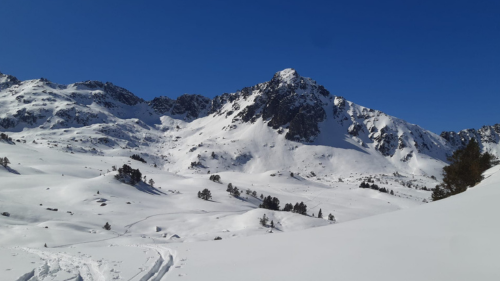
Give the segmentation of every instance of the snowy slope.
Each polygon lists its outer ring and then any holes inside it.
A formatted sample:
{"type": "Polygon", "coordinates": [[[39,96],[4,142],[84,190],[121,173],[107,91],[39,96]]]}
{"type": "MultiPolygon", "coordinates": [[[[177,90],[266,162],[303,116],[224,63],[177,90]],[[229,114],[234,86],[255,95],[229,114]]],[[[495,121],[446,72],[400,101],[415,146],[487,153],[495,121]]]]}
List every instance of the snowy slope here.
{"type": "Polygon", "coordinates": [[[415,208],[341,224],[292,233],[274,234],[246,238],[241,241],[233,240],[204,243],[181,244],[172,247],[186,263],[178,272],[181,280],[380,280],[499,280],[500,272],[497,262],[500,257],[500,244],[497,240],[500,233],[500,228],[496,222],[500,197],[500,167],[495,167],[486,172],[486,178],[482,183],[466,192],[448,199],[415,208]]]}
{"type": "MultiPolygon", "coordinates": [[[[303,201],[316,213],[321,207],[324,214],[333,213],[339,221],[333,225],[326,220],[285,212],[278,212],[255,208],[260,201],[247,195],[239,199],[227,195],[224,185],[209,181],[206,175],[176,175],[137,161],[130,163],[156,182],[156,188],[143,185],[131,186],[115,181],[108,167],[131,161],[125,157],[61,152],[28,144],[12,145],[0,142],[0,155],[6,155],[12,162],[10,169],[0,168],[1,186],[0,211],[11,213],[8,217],[0,216],[0,277],[4,280],[60,280],[168,280],[178,278],[191,280],[297,280],[307,278],[322,280],[497,280],[500,276],[496,263],[500,250],[496,239],[500,231],[495,222],[500,181],[499,166],[486,171],[486,178],[482,183],[466,192],[448,199],[423,205],[409,197],[393,196],[376,191],[360,189],[348,179],[331,187],[305,178],[263,174],[247,174],[236,172],[221,173],[222,180],[240,187],[279,197],[282,203],[303,201]],[[258,220],[264,213],[275,222],[276,229],[270,234],[270,228],[260,226],[258,220]],[[212,189],[213,201],[198,200],[196,193],[203,188],[212,189]],[[107,222],[111,224],[111,232],[101,228],[107,222]],[[211,241],[219,235],[223,241],[211,241]]],[[[400,195],[422,196],[428,192],[404,187],[390,186],[400,195]]]]}

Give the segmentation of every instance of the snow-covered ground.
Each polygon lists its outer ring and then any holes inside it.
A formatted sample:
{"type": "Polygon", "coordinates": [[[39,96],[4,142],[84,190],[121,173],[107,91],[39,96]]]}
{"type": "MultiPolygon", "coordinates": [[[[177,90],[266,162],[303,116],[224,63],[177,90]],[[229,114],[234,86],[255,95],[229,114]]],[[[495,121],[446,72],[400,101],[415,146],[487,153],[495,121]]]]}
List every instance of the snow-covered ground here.
{"type": "Polygon", "coordinates": [[[177,269],[172,279],[182,276],[182,280],[382,280],[500,280],[500,270],[498,263],[500,256],[500,226],[498,222],[500,191],[500,166],[487,171],[483,182],[466,192],[444,200],[409,209],[350,222],[290,233],[277,233],[234,240],[172,245],[179,259],[184,260],[182,268],[177,269]]]}
{"type": "Polygon", "coordinates": [[[158,183],[158,189],[134,187],[117,182],[106,170],[108,166],[129,160],[125,158],[62,153],[48,148],[33,149],[30,145],[9,145],[0,143],[0,153],[13,160],[9,171],[0,168],[1,186],[0,211],[10,213],[10,217],[0,216],[0,280],[167,280],[179,278],[183,280],[401,280],[499,280],[500,274],[497,262],[500,257],[499,228],[497,222],[500,176],[498,166],[487,171],[483,182],[466,192],[448,199],[419,206],[411,200],[358,188],[345,182],[332,187],[319,183],[287,176],[247,175],[236,173],[221,173],[222,180],[231,179],[234,185],[279,197],[284,202],[304,201],[315,210],[320,206],[325,214],[334,213],[340,222],[332,225],[326,220],[284,212],[256,209],[257,199],[236,199],[225,192],[226,186],[209,181],[206,176],[186,176],[171,174],[135,161],[132,165],[143,170],[158,183]],[[277,226],[273,233],[258,224],[258,220],[265,213],[277,226]],[[196,192],[205,187],[212,190],[214,201],[204,201],[196,197],[196,192]],[[108,232],[101,227],[108,221],[112,228],[108,232]],[[223,240],[211,241],[215,236],[220,236],[223,240]],[[57,208],[58,212],[45,209],[57,208]]]}
{"type": "Polygon", "coordinates": [[[265,213],[275,224],[274,234],[332,225],[326,218],[330,213],[335,216],[338,224],[374,215],[417,206],[430,196],[430,192],[402,186],[400,182],[411,181],[415,184],[429,185],[433,180],[423,177],[413,178],[409,175],[371,175],[379,186],[394,190],[395,196],[374,190],[358,188],[359,183],[370,175],[353,174],[344,178],[342,182],[322,179],[301,173],[291,176],[289,172],[273,171],[259,173],[227,172],[220,173],[222,184],[210,181],[208,174],[190,173],[170,173],[163,167],[156,167],[122,156],[122,149],[106,149],[102,153],[80,152],[74,153],[61,145],[55,147],[50,141],[41,139],[36,142],[10,144],[0,141],[0,156],[10,159],[9,169],[0,167],[0,212],[8,212],[10,216],[0,216],[1,280],[29,280],[34,276],[40,280],[67,280],[72,277],[78,280],[162,280],[147,272],[155,268],[167,268],[174,262],[177,269],[184,263],[173,246],[199,241],[209,241],[220,236],[223,241],[255,236],[269,237],[270,228],[259,225],[259,220],[265,213]],[[245,193],[249,189],[263,195],[279,198],[281,207],[286,203],[304,202],[308,207],[308,216],[287,212],[272,211],[258,208],[261,200],[245,193]],[[112,166],[120,167],[126,163],[141,170],[147,179],[155,179],[154,187],[142,183],[132,186],[116,181],[112,166]],[[243,191],[241,198],[232,197],[225,191],[229,182],[243,191]],[[196,193],[205,188],[211,189],[213,198],[210,202],[199,199],[196,193]],[[313,217],[321,209],[325,219],[313,217]],[[102,228],[107,221],[111,226],[110,232],[102,228]]]}
{"type": "MultiPolygon", "coordinates": [[[[12,163],[6,168],[0,166],[0,240],[0,280],[124,280],[155,281],[179,278],[194,280],[294,280],[309,278],[324,280],[439,280],[458,279],[497,280],[499,276],[490,266],[497,252],[492,238],[498,231],[494,223],[496,192],[493,186],[500,181],[496,167],[488,172],[488,179],[468,192],[444,201],[430,204],[430,190],[439,182],[445,157],[460,145],[407,122],[330,95],[311,79],[300,77],[294,70],[277,72],[271,81],[211,100],[198,96],[184,96],[175,101],[164,98],[148,103],[119,87],[94,81],[61,85],[41,79],[21,82],[0,74],[0,125],[13,141],[0,140],[0,157],[7,157],[12,163]],[[281,206],[303,202],[308,207],[305,215],[259,208],[262,196],[278,197],[281,206]],[[113,167],[119,168],[126,164],[141,171],[144,180],[134,186],[119,182],[113,167]],[[272,100],[279,95],[288,95],[272,117],[263,117],[262,112],[274,106],[272,100]],[[268,126],[292,113],[299,108],[297,120],[277,126],[268,126]],[[241,190],[241,197],[231,196],[226,190],[229,183],[241,190]],[[197,193],[206,188],[212,192],[212,200],[199,199],[197,193]],[[310,141],[292,141],[287,133],[294,131],[310,141]],[[324,111],[323,121],[306,123],[316,116],[313,110],[324,111]],[[265,214],[274,225],[274,230],[258,222],[265,214]],[[389,192],[358,186],[363,182],[369,182],[389,192]],[[219,184],[208,179],[215,173],[222,178],[219,184]],[[141,155],[147,163],[130,159],[133,154],[141,155]],[[337,222],[326,220],[331,213],[337,222]],[[308,131],[317,125],[318,133],[308,131]],[[324,218],[316,217],[321,209],[324,218]],[[102,228],[108,222],[111,230],[102,228]],[[305,118],[299,112],[309,112],[305,118]]],[[[496,130],[482,141],[483,149],[497,152],[496,130]]]]}

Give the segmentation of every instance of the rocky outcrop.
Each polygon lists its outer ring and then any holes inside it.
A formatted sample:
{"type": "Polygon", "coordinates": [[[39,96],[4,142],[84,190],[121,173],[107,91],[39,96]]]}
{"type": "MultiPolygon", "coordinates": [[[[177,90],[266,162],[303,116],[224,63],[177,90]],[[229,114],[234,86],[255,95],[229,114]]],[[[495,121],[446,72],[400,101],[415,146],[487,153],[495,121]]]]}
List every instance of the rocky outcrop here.
{"type": "Polygon", "coordinates": [[[198,118],[206,116],[209,111],[211,103],[211,99],[198,95],[193,95],[185,94],[180,96],[175,100],[162,96],[154,99],[148,103],[158,114],[163,115],[170,115],[175,117],[179,117],[187,121],[191,121],[198,118]]]}

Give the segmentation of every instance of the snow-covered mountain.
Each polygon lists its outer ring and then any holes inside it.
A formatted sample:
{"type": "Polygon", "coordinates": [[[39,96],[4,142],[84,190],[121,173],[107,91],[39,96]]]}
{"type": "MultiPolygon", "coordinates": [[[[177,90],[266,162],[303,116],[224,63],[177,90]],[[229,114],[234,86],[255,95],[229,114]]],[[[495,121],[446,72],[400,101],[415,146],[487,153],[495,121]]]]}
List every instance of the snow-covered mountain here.
{"type": "MultiPolygon", "coordinates": [[[[0,157],[8,157],[10,164],[0,169],[0,280],[162,280],[175,277],[192,280],[217,279],[265,280],[256,269],[243,277],[226,268],[229,275],[210,271],[221,264],[207,261],[220,244],[225,257],[217,256],[216,261],[244,266],[254,257],[260,257],[256,265],[270,269],[282,266],[252,253],[259,245],[271,250],[276,242],[288,258],[296,256],[289,245],[299,243],[311,261],[317,253],[324,261],[339,248],[342,252],[335,262],[348,261],[338,275],[326,273],[331,265],[321,262],[286,276],[318,273],[318,279],[330,280],[334,276],[348,280],[364,280],[366,276],[353,271],[355,257],[344,258],[352,248],[358,256],[368,246],[371,254],[363,260],[373,265],[387,265],[386,260],[402,268],[408,268],[395,257],[426,247],[422,238],[437,229],[442,236],[447,230],[443,218],[433,221],[432,212],[448,212],[447,200],[435,204],[445,207],[418,208],[391,216],[379,216],[363,222],[363,218],[423,205],[431,197],[430,189],[438,183],[447,156],[475,137],[483,148],[498,155],[498,125],[455,133],[446,131],[440,136],[397,118],[353,103],[331,93],[311,79],[302,77],[292,68],[275,73],[270,81],[210,99],[197,95],[184,95],[174,100],[163,96],[148,102],[113,84],[91,81],[62,85],[43,79],[20,81],[13,76],[0,74],[0,157]],[[259,208],[263,201],[259,195],[279,198],[281,208],[288,203],[302,202],[308,207],[305,214],[259,208]],[[142,172],[143,180],[133,186],[116,180],[114,169],[126,164],[142,172]],[[390,241],[396,241],[397,250],[388,252],[381,261],[373,262],[379,251],[387,251],[390,241]],[[225,190],[229,182],[243,191],[241,196],[232,196],[225,190]],[[209,201],[198,198],[197,193],[205,188],[211,190],[213,198],[209,201]],[[259,223],[264,214],[274,223],[274,229],[259,223]],[[338,225],[353,221],[340,228],[325,217],[333,214],[338,225]],[[360,182],[370,182],[378,187],[359,188],[360,182]],[[208,179],[213,174],[220,175],[222,184],[208,179]],[[238,256],[239,243],[245,243],[244,254],[238,256]],[[144,158],[144,162],[130,159],[134,153],[144,158]],[[325,248],[333,236],[336,247],[325,248]],[[278,232],[298,232],[293,235],[279,236],[278,232]],[[102,229],[106,222],[112,226],[110,230],[102,229]],[[400,247],[417,242],[413,248],[400,247]],[[347,243],[354,236],[355,245],[347,243]],[[321,209],[324,218],[317,218],[321,209]]],[[[298,269],[304,261],[303,257],[283,260],[298,269]]],[[[458,225],[463,225],[463,215],[450,217],[458,225]]],[[[491,266],[476,267],[495,277],[491,266]]],[[[416,266],[427,257],[419,255],[411,264],[416,266]]],[[[397,271],[393,280],[401,280],[405,271],[397,271]]],[[[442,280],[439,269],[429,280],[442,280]]],[[[437,251],[437,257],[448,257],[441,251],[437,251]]],[[[476,201],[467,212],[476,210],[476,201]]],[[[486,226],[480,223],[478,229],[483,230],[486,226]]],[[[499,182],[497,176],[489,184],[499,182]]]]}
{"type": "Polygon", "coordinates": [[[124,89],[108,82],[88,81],[65,85],[56,84],[44,79],[21,81],[10,75],[0,74],[0,127],[2,131],[15,133],[23,131],[23,137],[32,141],[49,134],[58,134],[57,143],[81,149],[74,141],[77,128],[85,128],[83,142],[87,141],[97,149],[116,146],[135,148],[147,157],[158,160],[160,154],[175,171],[189,170],[201,172],[234,170],[252,172],[262,172],[270,170],[287,170],[299,172],[306,167],[337,177],[357,171],[356,167],[371,166],[374,173],[391,173],[396,171],[427,176],[439,176],[441,167],[452,152],[466,144],[471,137],[477,138],[485,149],[498,155],[498,126],[459,132],[444,132],[439,136],[418,126],[379,111],[360,106],[341,97],[332,95],[325,88],[309,78],[302,77],[294,69],[286,69],[275,74],[270,81],[210,99],[202,96],[185,94],[174,100],[167,97],[159,97],[147,102],[124,89]]]}

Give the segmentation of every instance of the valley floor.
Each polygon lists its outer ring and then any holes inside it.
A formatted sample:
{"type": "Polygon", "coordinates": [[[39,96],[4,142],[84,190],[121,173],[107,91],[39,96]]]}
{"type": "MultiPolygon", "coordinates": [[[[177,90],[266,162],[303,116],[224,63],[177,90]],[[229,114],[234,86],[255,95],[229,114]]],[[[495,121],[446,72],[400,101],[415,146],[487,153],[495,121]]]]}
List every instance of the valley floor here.
{"type": "Polygon", "coordinates": [[[492,280],[499,276],[494,267],[494,257],[498,258],[498,243],[492,243],[500,230],[494,223],[494,201],[499,195],[493,186],[500,181],[496,168],[489,171],[491,177],[469,192],[444,201],[420,206],[430,195],[429,191],[412,189],[401,185],[404,180],[431,186],[432,179],[407,175],[378,175],[362,174],[346,175],[343,180],[301,176],[278,171],[255,174],[236,172],[220,172],[222,184],[209,181],[206,174],[175,174],[109,151],[103,155],[65,153],[56,149],[28,144],[11,145],[0,143],[0,156],[7,157],[12,161],[9,170],[0,166],[0,212],[8,212],[10,216],[0,216],[0,280],[163,280],[179,278],[189,280],[297,280],[311,277],[318,280],[447,280],[452,278],[462,280],[492,280]],[[239,199],[225,192],[228,182],[244,191],[248,189],[257,193],[279,198],[281,204],[303,202],[308,206],[308,215],[260,209],[261,200],[243,192],[239,199]],[[133,186],[117,182],[111,167],[126,164],[139,169],[149,179],[155,179],[155,188],[143,183],[133,186]],[[377,178],[377,185],[394,190],[395,195],[357,187],[367,177],[377,178]],[[205,188],[211,189],[213,198],[209,201],[198,199],[197,192],[205,188]],[[258,220],[265,214],[275,223],[275,229],[261,226],[258,220]],[[337,223],[325,220],[330,212],[335,216],[337,223]],[[325,219],[313,217],[321,209],[325,219]],[[111,230],[102,229],[105,223],[111,224],[111,230]],[[223,239],[214,242],[215,236],[223,239]]]}

